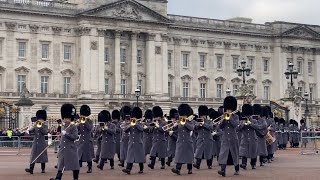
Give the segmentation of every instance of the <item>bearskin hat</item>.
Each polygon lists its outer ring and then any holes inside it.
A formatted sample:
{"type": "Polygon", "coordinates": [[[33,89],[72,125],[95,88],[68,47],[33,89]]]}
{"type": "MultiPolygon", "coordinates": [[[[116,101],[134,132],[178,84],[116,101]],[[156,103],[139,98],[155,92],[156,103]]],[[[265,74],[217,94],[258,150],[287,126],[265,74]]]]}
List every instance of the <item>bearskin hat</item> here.
{"type": "Polygon", "coordinates": [[[269,117],[269,109],[265,106],[261,108],[261,117],[269,117]]]}
{"type": "Polygon", "coordinates": [[[280,118],[279,122],[281,122],[279,123],[285,125],[286,122],[285,121],[283,118],[280,118]]]}
{"type": "Polygon", "coordinates": [[[279,118],[277,117],[274,118],[275,123],[279,123],[279,118]]]}
{"type": "Polygon", "coordinates": [[[208,115],[210,115],[213,110],[214,112],[214,109],[213,108],[209,108],[208,111],[208,115]]]}
{"type": "Polygon", "coordinates": [[[242,110],[241,115],[245,117],[248,116],[252,116],[253,114],[253,109],[251,105],[249,104],[245,104],[242,106],[242,110]]]}
{"type": "Polygon", "coordinates": [[[104,122],[105,123],[111,121],[111,116],[109,111],[105,110],[101,111],[98,115],[98,122],[104,122]]]}
{"type": "Polygon", "coordinates": [[[76,115],[76,111],[75,107],[71,104],[63,104],[61,108],[61,115],[62,119],[69,118],[73,121],[74,120],[76,115]]]}
{"type": "Polygon", "coordinates": [[[219,112],[218,112],[215,110],[213,111],[209,114],[210,119],[214,120],[215,119],[219,117],[220,116],[219,112]]]}
{"type": "Polygon", "coordinates": [[[148,109],[149,110],[146,110],[144,115],[145,119],[153,119],[153,115],[152,110],[148,109]]]}
{"type": "Polygon", "coordinates": [[[178,113],[177,109],[174,109],[174,108],[170,110],[169,115],[169,119],[175,119],[178,113]]]}
{"type": "Polygon", "coordinates": [[[300,124],[305,124],[305,119],[301,119],[300,122],[300,124]]]}
{"type": "Polygon", "coordinates": [[[254,104],[253,107],[253,115],[259,115],[260,116],[262,112],[262,108],[260,104],[254,104]]]}
{"type": "Polygon", "coordinates": [[[237,102],[236,98],[232,96],[229,96],[225,98],[224,101],[223,106],[225,111],[226,110],[230,110],[235,111],[237,108],[237,102]]]}
{"type": "Polygon", "coordinates": [[[123,106],[120,112],[122,119],[125,119],[126,116],[131,116],[131,107],[127,106],[123,106]]]}
{"type": "Polygon", "coordinates": [[[153,106],[152,113],[153,111],[153,116],[154,118],[161,117],[162,118],[163,116],[163,112],[161,108],[162,107],[156,106],[154,108],[153,106]]]}
{"type": "Polygon", "coordinates": [[[179,116],[189,116],[193,114],[191,110],[191,107],[187,104],[181,104],[180,106],[179,104],[178,110],[179,116]]]}
{"type": "Polygon", "coordinates": [[[137,119],[141,119],[142,117],[142,110],[138,107],[134,107],[132,111],[132,117],[137,119]]]}
{"type": "Polygon", "coordinates": [[[80,115],[85,116],[86,116],[86,117],[91,115],[91,110],[89,106],[87,105],[82,105],[80,108],[80,115]]]}
{"type": "Polygon", "coordinates": [[[45,110],[38,110],[36,113],[36,118],[37,120],[42,119],[44,121],[46,121],[47,117],[47,114],[45,110]]]}
{"type": "Polygon", "coordinates": [[[201,105],[200,107],[199,105],[198,111],[198,115],[201,116],[208,116],[209,115],[209,111],[207,106],[203,105],[201,105]]]}
{"type": "Polygon", "coordinates": [[[296,121],[292,119],[290,119],[289,122],[289,124],[295,124],[296,121]]]}
{"type": "Polygon", "coordinates": [[[112,113],[112,119],[115,120],[120,120],[120,114],[119,110],[113,110],[112,113]]]}

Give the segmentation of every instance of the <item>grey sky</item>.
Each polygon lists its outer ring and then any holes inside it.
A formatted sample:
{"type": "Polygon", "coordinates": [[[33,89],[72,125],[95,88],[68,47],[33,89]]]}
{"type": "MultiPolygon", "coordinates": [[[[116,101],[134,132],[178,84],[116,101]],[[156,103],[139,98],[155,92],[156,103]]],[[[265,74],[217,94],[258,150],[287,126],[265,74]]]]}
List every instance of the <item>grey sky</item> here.
{"type": "Polygon", "coordinates": [[[168,13],[171,14],[184,15],[188,16],[203,17],[215,19],[228,19],[234,17],[245,17],[252,18],[254,23],[261,23],[277,21],[284,21],[300,23],[307,24],[311,24],[320,25],[320,13],[319,9],[320,1],[318,0],[168,0],[168,13]]]}

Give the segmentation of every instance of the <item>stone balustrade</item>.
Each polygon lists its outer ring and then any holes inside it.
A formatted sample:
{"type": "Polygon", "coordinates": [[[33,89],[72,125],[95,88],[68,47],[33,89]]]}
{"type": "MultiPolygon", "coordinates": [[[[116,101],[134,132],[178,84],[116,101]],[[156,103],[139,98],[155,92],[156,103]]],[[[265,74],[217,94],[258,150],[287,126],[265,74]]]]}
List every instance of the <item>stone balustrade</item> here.
{"type": "Polygon", "coordinates": [[[53,1],[35,0],[0,0],[0,7],[13,7],[17,8],[17,6],[21,6],[21,8],[29,6],[45,7],[49,8],[68,9],[77,9],[77,4],[74,4],[61,1],[53,1]]]}

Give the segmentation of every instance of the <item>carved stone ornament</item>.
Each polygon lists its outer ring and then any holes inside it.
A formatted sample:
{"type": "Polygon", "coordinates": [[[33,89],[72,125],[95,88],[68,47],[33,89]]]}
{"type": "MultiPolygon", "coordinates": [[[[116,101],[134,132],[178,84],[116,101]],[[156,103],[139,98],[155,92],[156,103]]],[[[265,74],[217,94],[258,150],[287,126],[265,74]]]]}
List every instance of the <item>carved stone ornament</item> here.
{"type": "Polygon", "coordinates": [[[160,46],[156,46],[155,49],[155,53],[157,54],[161,54],[161,47],[160,46]]]}
{"type": "Polygon", "coordinates": [[[79,27],[74,29],[75,33],[79,36],[89,35],[91,31],[91,28],[87,27],[79,27]]]}
{"type": "Polygon", "coordinates": [[[98,48],[98,42],[96,41],[91,41],[91,50],[97,50],[98,48]]]}
{"type": "Polygon", "coordinates": [[[131,6],[129,3],[130,2],[125,2],[121,4],[119,4],[121,5],[117,7],[115,11],[114,9],[113,15],[117,17],[119,17],[133,19],[139,20],[143,18],[142,17],[139,13],[139,12],[136,8],[131,6]]]}
{"type": "Polygon", "coordinates": [[[182,80],[187,81],[191,81],[192,79],[192,77],[188,75],[185,75],[181,77],[182,80]]]}
{"type": "Polygon", "coordinates": [[[16,23],[10,22],[5,22],[5,26],[6,25],[8,31],[14,31],[16,26],[16,23]]]}
{"type": "Polygon", "coordinates": [[[105,69],[105,73],[109,76],[107,77],[113,76],[113,72],[106,70],[105,69]]]}
{"type": "Polygon", "coordinates": [[[32,33],[34,33],[38,32],[39,26],[35,25],[29,25],[29,27],[32,33]]]}
{"type": "Polygon", "coordinates": [[[247,43],[239,43],[240,47],[241,50],[245,50],[247,46],[247,43]]]}
{"type": "Polygon", "coordinates": [[[0,73],[2,73],[7,69],[2,66],[0,66],[0,73]]]}
{"type": "Polygon", "coordinates": [[[38,73],[45,75],[51,75],[52,74],[52,70],[48,68],[43,68],[37,71],[40,72],[38,73]]]}
{"type": "Polygon", "coordinates": [[[178,37],[173,37],[174,44],[176,45],[180,45],[182,38],[178,37]]]}
{"type": "Polygon", "coordinates": [[[169,80],[173,80],[175,76],[171,74],[169,74],[168,77],[169,80]]]}
{"type": "Polygon", "coordinates": [[[61,74],[64,76],[73,76],[75,74],[74,71],[73,71],[69,69],[64,69],[66,70],[61,71],[61,74]]]}
{"type": "Polygon", "coordinates": [[[233,83],[240,83],[242,80],[238,77],[234,78],[230,81],[233,83]]]}
{"type": "Polygon", "coordinates": [[[258,44],[255,44],[256,51],[261,51],[262,45],[258,44]]]}
{"type": "Polygon", "coordinates": [[[106,35],[106,30],[102,29],[97,29],[98,36],[103,37],[106,35]]]}
{"type": "Polygon", "coordinates": [[[223,83],[226,79],[221,76],[217,78],[214,80],[217,82],[223,83]]]}
{"type": "Polygon", "coordinates": [[[156,36],[156,34],[152,33],[148,33],[147,36],[147,40],[150,41],[154,41],[156,36]]]}
{"type": "Polygon", "coordinates": [[[19,73],[28,73],[30,70],[24,66],[22,66],[20,67],[15,69],[16,72],[19,73]]]}
{"type": "Polygon", "coordinates": [[[163,42],[167,42],[169,38],[170,37],[166,34],[162,34],[161,37],[163,42]]]}
{"type": "Polygon", "coordinates": [[[62,27],[53,26],[51,27],[54,34],[60,34],[62,30],[62,27]]]}
{"type": "Polygon", "coordinates": [[[224,46],[226,49],[230,49],[231,45],[231,42],[226,41],[225,43],[224,41],[224,46]]]}
{"type": "Polygon", "coordinates": [[[197,39],[191,39],[191,45],[194,46],[198,46],[199,40],[197,39]]]}
{"type": "Polygon", "coordinates": [[[261,84],[266,85],[271,85],[272,81],[268,79],[265,80],[261,82],[263,83],[261,84]]]}
{"type": "Polygon", "coordinates": [[[137,75],[138,75],[138,79],[146,78],[146,74],[145,74],[142,72],[138,72],[137,75]]]}
{"type": "Polygon", "coordinates": [[[215,41],[213,40],[208,40],[207,42],[209,46],[210,47],[214,47],[215,45],[215,41]]]}
{"type": "Polygon", "coordinates": [[[204,82],[208,82],[209,78],[206,76],[202,76],[198,78],[199,81],[204,82]]]}

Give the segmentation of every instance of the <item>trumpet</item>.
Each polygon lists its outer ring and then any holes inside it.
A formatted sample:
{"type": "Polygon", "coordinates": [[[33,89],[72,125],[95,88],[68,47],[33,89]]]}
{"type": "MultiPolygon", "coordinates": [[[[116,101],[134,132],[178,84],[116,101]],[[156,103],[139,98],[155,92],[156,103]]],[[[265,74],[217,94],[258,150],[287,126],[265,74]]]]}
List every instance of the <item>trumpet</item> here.
{"type": "Polygon", "coordinates": [[[187,118],[183,117],[180,118],[179,121],[181,125],[185,125],[187,122],[188,120],[189,122],[193,120],[195,116],[193,115],[192,115],[188,117],[187,118]]]}
{"type": "Polygon", "coordinates": [[[107,123],[101,122],[99,122],[99,124],[101,128],[102,131],[103,129],[103,131],[107,129],[108,128],[106,124],[107,123]]]}
{"type": "Polygon", "coordinates": [[[174,121],[162,127],[163,132],[164,131],[168,131],[172,130],[175,126],[176,121],[174,121]]]}
{"type": "Polygon", "coordinates": [[[199,126],[203,126],[204,122],[204,119],[202,118],[197,118],[196,120],[199,126]]]}
{"type": "Polygon", "coordinates": [[[43,124],[43,122],[39,120],[37,121],[36,122],[36,126],[37,128],[41,128],[43,124]]]}
{"type": "Polygon", "coordinates": [[[245,121],[244,125],[246,125],[246,126],[251,124],[250,117],[247,117],[245,121]]]}
{"type": "Polygon", "coordinates": [[[236,113],[240,111],[238,110],[236,110],[232,112],[226,112],[217,118],[212,120],[213,122],[213,124],[219,124],[224,120],[225,120],[229,121],[231,117],[231,115],[235,114],[236,113]]]}

